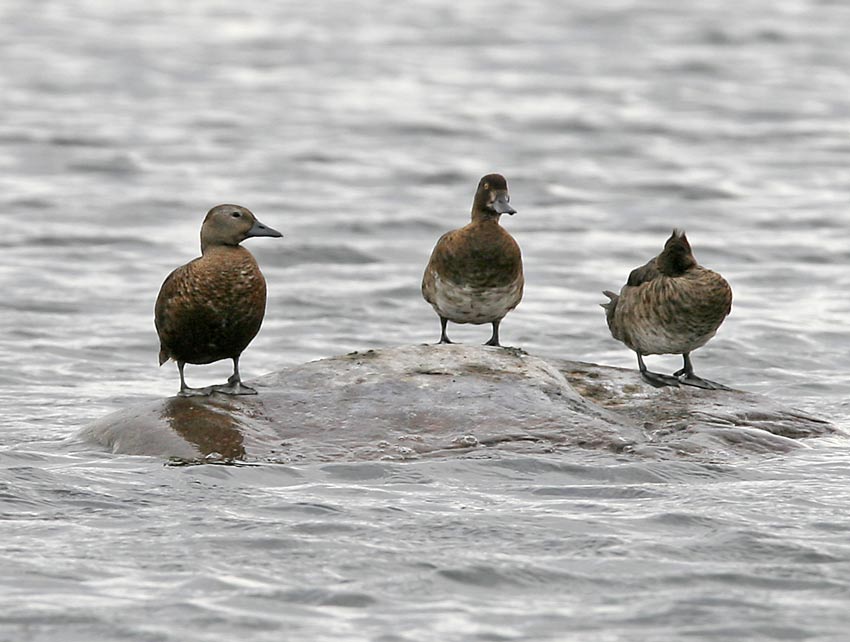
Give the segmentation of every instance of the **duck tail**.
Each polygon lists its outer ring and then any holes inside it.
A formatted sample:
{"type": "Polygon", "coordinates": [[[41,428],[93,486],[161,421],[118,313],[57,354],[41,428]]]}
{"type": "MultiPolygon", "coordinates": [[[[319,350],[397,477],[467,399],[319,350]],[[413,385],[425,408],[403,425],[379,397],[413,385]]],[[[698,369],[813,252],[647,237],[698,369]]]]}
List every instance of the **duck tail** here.
{"type": "Polygon", "coordinates": [[[162,366],[170,357],[170,356],[163,346],[160,350],[159,353],[159,366],[162,366]]]}
{"type": "Polygon", "coordinates": [[[609,298],[609,301],[605,303],[601,303],[600,306],[605,310],[609,328],[613,320],[619,297],[619,295],[607,290],[602,293],[609,298]]]}
{"type": "Polygon", "coordinates": [[[611,312],[615,309],[619,299],[619,295],[607,290],[602,293],[609,298],[609,301],[605,303],[601,303],[600,306],[606,310],[611,312]]]}

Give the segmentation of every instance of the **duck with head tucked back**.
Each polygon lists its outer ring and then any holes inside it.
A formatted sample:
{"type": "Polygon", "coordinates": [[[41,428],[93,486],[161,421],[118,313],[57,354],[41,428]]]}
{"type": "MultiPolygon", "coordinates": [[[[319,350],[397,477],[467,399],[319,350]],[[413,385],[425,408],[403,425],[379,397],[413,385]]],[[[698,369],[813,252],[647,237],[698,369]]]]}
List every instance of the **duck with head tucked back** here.
{"type": "Polygon", "coordinates": [[[708,389],[729,389],[722,385],[699,377],[694,374],[690,353],[710,340],[731,310],[732,291],[728,283],[720,274],[698,265],[684,231],[674,230],[661,253],[642,266],[634,269],[618,295],[608,291],[603,292],[611,300],[601,306],[606,310],[607,322],[613,337],[636,352],[642,378],[655,387],[687,385],[708,389]],[[650,372],[644,363],[643,356],[654,354],[682,354],[685,365],[672,376],[650,372]]]}
{"type": "Polygon", "coordinates": [[[237,205],[223,204],[210,209],[200,230],[202,256],[174,270],[164,281],[155,304],[155,323],[160,341],[159,364],[163,365],[169,358],[176,361],[180,376],[180,396],[208,395],[212,392],[231,394],[256,394],[255,390],[242,384],[239,372],[239,357],[260,329],[264,317],[266,302],[266,283],[253,255],[239,244],[245,239],[258,236],[281,237],[281,233],[260,223],[248,209],[237,205]],[[227,384],[196,389],[187,387],[184,377],[184,364],[207,364],[224,359],[233,359],[234,371],[227,384]]]}
{"type": "Polygon", "coordinates": [[[437,242],[424,273],[422,284],[423,298],[430,303],[439,316],[441,324],[441,337],[439,343],[452,343],[447,336],[446,328],[448,320],[460,324],[492,324],[492,335],[485,345],[499,346],[499,328],[502,318],[519,304],[523,293],[524,281],[521,251],[515,240],[498,222],[502,214],[512,215],[516,212],[511,205],[506,180],[500,174],[489,174],[480,179],[474,199],[470,223],[464,227],[445,233],[437,242]]]}

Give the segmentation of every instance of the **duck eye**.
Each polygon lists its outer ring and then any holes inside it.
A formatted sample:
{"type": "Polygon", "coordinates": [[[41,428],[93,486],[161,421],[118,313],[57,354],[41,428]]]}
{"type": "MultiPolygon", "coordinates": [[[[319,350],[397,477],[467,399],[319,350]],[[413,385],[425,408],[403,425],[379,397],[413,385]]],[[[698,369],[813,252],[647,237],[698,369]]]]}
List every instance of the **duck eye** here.
{"type": "Polygon", "coordinates": [[[231,216],[235,218],[239,218],[242,216],[240,212],[235,211],[231,213],[231,216]]]}
{"type": "Polygon", "coordinates": [[[489,183],[485,182],[483,186],[484,189],[486,190],[490,188],[490,187],[489,183]]]}

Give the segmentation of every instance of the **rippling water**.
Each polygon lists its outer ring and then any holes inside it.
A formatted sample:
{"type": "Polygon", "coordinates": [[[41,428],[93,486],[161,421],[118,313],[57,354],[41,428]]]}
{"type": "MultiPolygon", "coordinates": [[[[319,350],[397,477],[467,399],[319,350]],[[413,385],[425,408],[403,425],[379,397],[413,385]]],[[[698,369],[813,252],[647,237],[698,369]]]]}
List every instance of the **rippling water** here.
{"type": "MultiPolygon", "coordinates": [[[[158,369],[151,308],[160,283],[170,269],[197,255],[199,225],[208,207],[220,202],[243,203],[286,238],[249,242],[270,282],[265,327],[241,360],[246,378],[311,359],[359,349],[435,341],[439,323],[417,288],[435,238],[466,220],[478,177],[494,170],[507,175],[517,215],[504,222],[524,250],[527,279],[526,299],[502,324],[502,340],[530,352],[631,367],[634,356],[608,336],[598,301],[661,247],[672,226],[686,228],[699,261],[725,274],[735,290],[734,311],[711,344],[694,355],[698,373],[826,417],[850,429],[850,47],[850,6],[829,0],[520,2],[226,2],[5,2],[0,3],[0,310],[0,386],[5,448],[0,454],[1,638],[12,640],[93,640],[350,639],[845,640],[850,592],[850,459],[845,438],[813,441],[799,453],[718,461],[645,461],[581,454],[520,458],[496,452],[469,459],[304,466],[172,467],[150,459],[64,451],[58,441],[109,410],[175,393],[178,375],[171,365],[158,369]]],[[[228,365],[186,369],[195,386],[223,379],[228,365]]],[[[487,329],[457,327],[453,339],[483,343],[487,329]]]]}

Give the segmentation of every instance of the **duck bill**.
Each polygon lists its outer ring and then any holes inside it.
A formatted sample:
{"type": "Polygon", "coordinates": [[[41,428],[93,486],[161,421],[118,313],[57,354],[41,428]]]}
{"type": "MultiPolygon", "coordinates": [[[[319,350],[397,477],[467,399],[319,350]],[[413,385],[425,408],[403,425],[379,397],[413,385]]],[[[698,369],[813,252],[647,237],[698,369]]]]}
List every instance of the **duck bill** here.
{"type": "Polygon", "coordinates": [[[492,204],[491,209],[498,214],[507,214],[512,215],[516,213],[516,211],[509,203],[509,196],[507,192],[501,192],[492,204]]]}
{"type": "Polygon", "coordinates": [[[255,222],[251,229],[247,232],[246,238],[255,237],[282,237],[283,235],[276,230],[265,225],[256,219],[255,222]]]}

